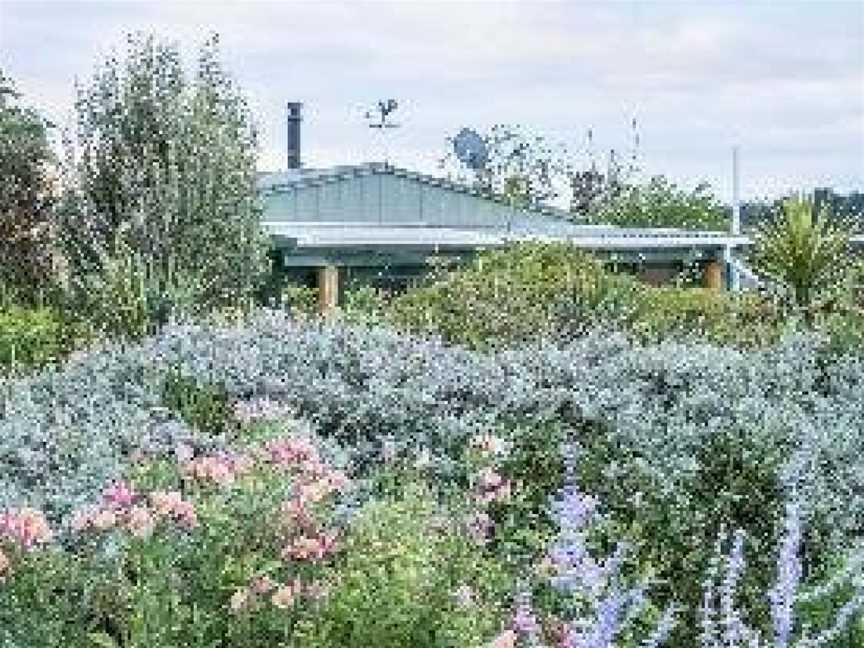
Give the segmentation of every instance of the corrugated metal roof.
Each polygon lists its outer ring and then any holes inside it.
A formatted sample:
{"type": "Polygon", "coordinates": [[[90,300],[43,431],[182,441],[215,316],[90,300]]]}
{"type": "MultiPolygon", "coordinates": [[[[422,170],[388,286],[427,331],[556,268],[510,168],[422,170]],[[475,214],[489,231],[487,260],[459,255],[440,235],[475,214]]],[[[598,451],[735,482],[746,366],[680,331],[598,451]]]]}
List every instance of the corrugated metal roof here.
{"type": "MultiPolygon", "coordinates": [[[[360,165],[337,166],[325,169],[302,169],[260,174],[257,181],[258,190],[265,193],[282,191],[323,185],[353,178],[379,174],[385,174],[416,181],[431,186],[444,188],[457,193],[461,193],[483,198],[507,206],[511,203],[502,195],[485,193],[465,184],[380,163],[368,163],[360,165]]],[[[529,205],[519,208],[523,211],[564,219],[572,218],[573,214],[563,209],[541,205],[529,205]]]]}
{"type": "MultiPolygon", "coordinates": [[[[507,225],[431,225],[425,222],[311,221],[272,220],[263,224],[269,233],[297,248],[357,248],[436,247],[469,248],[505,245],[510,242],[530,240],[557,241],[565,240],[578,247],[602,250],[621,250],[737,247],[750,245],[752,241],[747,236],[733,236],[725,232],[697,231],[672,228],[624,228],[611,225],[592,225],[571,222],[572,214],[560,209],[545,207],[525,207],[508,214],[507,225]]],[[[506,205],[504,197],[485,195],[470,187],[439,178],[376,163],[352,166],[339,166],[327,169],[303,169],[260,175],[258,182],[259,190],[266,194],[319,186],[365,176],[385,174],[403,178],[465,194],[469,194],[506,205]]]]}

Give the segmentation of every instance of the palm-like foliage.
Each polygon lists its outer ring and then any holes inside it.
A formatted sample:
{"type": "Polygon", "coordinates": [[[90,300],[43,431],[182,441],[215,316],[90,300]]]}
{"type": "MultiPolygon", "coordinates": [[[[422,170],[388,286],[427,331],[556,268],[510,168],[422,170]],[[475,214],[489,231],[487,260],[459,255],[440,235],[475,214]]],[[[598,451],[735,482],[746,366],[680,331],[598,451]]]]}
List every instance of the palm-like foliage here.
{"type": "Polygon", "coordinates": [[[814,219],[813,204],[810,199],[792,198],[785,201],[781,218],[761,228],[756,235],[752,263],[756,271],[781,285],[787,290],[795,305],[801,307],[811,306],[819,295],[839,285],[849,265],[847,250],[850,235],[847,231],[828,222],[827,211],[823,209],[818,218],[814,219]]]}

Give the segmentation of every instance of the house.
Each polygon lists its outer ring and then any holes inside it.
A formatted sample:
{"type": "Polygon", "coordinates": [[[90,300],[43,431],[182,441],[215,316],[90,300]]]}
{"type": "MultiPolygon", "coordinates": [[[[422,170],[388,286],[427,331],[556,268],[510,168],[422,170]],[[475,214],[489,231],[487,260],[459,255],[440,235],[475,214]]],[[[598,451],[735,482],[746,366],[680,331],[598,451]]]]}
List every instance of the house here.
{"type": "Polygon", "coordinates": [[[322,169],[300,168],[299,104],[289,104],[288,171],[260,175],[257,185],[264,204],[263,226],[273,239],[273,256],[277,272],[311,286],[318,285],[322,310],[338,305],[341,292],[347,284],[356,281],[398,288],[429,271],[431,265],[457,263],[482,250],[505,246],[518,241],[564,241],[590,251],[623,269],[629,269],[650,283],[667,281],[687,263],[700,264],[706,286],[721,288],[725,280],[725,262],[731,249],[749,244],[749,239],[720,232],[702,232],[657,228],[620,228],[615,226],[578,224],[569,221],[570,213],[551,207],[515,207],[501,196],[485,195],[466,185],[380,163],[322,169]]]}

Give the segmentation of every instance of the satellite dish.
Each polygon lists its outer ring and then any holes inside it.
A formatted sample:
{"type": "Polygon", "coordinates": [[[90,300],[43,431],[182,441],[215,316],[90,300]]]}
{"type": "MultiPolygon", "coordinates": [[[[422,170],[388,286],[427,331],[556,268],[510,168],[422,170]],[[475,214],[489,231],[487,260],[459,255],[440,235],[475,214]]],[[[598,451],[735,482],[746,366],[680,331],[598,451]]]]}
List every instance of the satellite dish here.
{"type": "Polygon", "coordinates": [[[482,138],[474,131],[467,128],[463,128],[454,139],[454,150],[457,157],[460,161],[468,167],[474,170],[482,169],[486,164],[488,156],[486,144],[482,138]]]}

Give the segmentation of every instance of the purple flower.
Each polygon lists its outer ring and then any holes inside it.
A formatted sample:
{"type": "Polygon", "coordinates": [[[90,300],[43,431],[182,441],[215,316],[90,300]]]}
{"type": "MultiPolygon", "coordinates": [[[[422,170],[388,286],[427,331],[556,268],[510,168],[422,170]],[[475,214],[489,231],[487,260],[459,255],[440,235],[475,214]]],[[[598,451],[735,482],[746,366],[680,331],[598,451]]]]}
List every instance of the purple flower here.
{"type": "Polygon", "coordinates": [[[512,623],[514,629],[520,637],[524,637],[531,641],[535,641],[540,628],[537,619],[533,612],[531,602],[531,592],[525,587],[516,597],[517,603],[512,623]]]}
{"type": "Polygon", "coordinates": [[[743,553],[744,531],[739,529],[734,534],[733,546],[727,561],[726,571],[721,590],[721,607],[723,615],[722,621],[724,628],[723,641],[728,646],[733,646],[738,644],[745,634],[745,630],[739,614],[734,604],[734,595],[736,586],[744,567],[744,557],[743,553]]]}
{"type": "Polygon", "coordinates": [[[769,594],[774,635],[775,648],[788,648],[793,625],[793,607],[802,572],[801,562],[798,554],[801,536],[800,517],[800,508],[797,502],[789,501],[786,506],[785,528],[777,563],[778,572],[776,585],[769,594]]]}
{"type": "Polygon", "coordinates": [[[594,497],[580,492],[574,484],[568,482],[560,491],[561,497],[553,501],[552,509],[556,516],[559,527],[563,530],[575,532],[583,529],[591,523],[595,517],[597,502],[594,497]]]}
{"type": "Polygon", "coordinates": [[[635,589],[624,592],[612,587],[610,592],[597,604],[594,623],[588,635],[581,644],[573,644],[587,648],[611,648],[614,639],[628,622],[637,614],[644,604],[644,599],[641,589],[635,589]]]}

